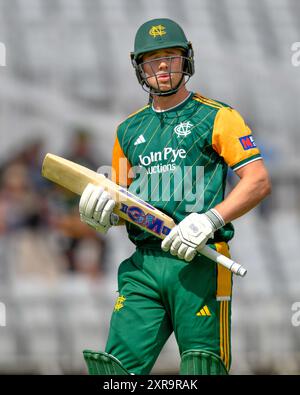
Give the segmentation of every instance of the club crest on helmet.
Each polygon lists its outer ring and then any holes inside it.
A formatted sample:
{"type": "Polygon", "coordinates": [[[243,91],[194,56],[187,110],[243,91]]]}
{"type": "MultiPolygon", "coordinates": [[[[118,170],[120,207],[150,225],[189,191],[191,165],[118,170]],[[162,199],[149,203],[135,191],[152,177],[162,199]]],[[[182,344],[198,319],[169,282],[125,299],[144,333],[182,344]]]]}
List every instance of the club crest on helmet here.
{"type": "Polygon", "coordinates": [[[150,35],[154,37],[162,36],[166,34],[165,27],[166,26],[160,25],[155,25],[157,26],[152,26],[150,30],[149,31],[149,35],[150,35]]]}

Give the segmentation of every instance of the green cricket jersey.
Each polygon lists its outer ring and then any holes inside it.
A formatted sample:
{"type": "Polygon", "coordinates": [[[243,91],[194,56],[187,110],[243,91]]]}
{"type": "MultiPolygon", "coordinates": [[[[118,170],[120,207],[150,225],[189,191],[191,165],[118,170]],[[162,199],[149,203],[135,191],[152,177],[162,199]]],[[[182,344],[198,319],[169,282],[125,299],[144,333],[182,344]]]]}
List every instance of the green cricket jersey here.
{"type": "MultiPolygon", "coordinates": [[[[130,115],[126,120],[119,125],[113,151],[113,165],[115,181],[121,185],[129,187],[129,191],[133,193],[173,218],[177,223],[190,213],[195,212],[202,213],[214,207],[224,199],[228,166],[235,170],[255,160],[261,159],[261,155],[254,141],[251,131],[238,112],[227,105],[218,101],[212,100],[191,92],[189,96],[181,103],[175,107],[164,111],[155,111],[151,104],[130,115]]],[[[134,225],[127,223],[127,229],[131,240],[138,245],[145,242],[152,243],[161,243],[158,239],[134,225]]],[[[234,232],[232,224],[228,224],[214,233],[214,239],[207,242],[229,241],[233,236],[234,232]]]]}

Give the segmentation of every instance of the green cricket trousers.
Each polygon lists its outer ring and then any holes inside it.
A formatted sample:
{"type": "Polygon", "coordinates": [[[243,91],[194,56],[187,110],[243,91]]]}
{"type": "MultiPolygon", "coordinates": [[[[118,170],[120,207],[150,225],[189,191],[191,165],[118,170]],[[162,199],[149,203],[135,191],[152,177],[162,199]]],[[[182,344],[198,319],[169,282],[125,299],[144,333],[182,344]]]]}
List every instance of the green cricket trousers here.
{"type": "MultiPolygon", "coordinates": [[[[192,262],[188,263],[173,256],[156,247],[145,246],[137,248],[133,255],[121,263],[118,272],[118,290],[119,294],[112,314],[109,333],[105,351],[117,358],[130,373],[139,374],[149,374],[162,348],[173,331],[179,348],[180,355],[187,350],[201,350],[213,353],[221,359],[229,372],[231,361],[231,311],[232,273],[227,269],[203,256],[198,255],[192,262]]],[[[225,255],[229,256],[228,246],[224,241],[210,246],[225,255]]]]}

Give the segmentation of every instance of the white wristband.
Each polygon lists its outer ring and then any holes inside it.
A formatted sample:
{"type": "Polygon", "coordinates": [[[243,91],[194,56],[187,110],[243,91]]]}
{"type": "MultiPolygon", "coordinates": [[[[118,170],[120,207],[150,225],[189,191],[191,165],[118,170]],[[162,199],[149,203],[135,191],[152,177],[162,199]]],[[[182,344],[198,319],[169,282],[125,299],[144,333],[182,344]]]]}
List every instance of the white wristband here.
{"type": "Polygon", "coordinates": [[[215,230],[215,231],[224,226],[225,224],[225,222],[221,215],[220,215],[216,209],[211,209],[205,213],[208,218],[212,224],[215,230]]]}

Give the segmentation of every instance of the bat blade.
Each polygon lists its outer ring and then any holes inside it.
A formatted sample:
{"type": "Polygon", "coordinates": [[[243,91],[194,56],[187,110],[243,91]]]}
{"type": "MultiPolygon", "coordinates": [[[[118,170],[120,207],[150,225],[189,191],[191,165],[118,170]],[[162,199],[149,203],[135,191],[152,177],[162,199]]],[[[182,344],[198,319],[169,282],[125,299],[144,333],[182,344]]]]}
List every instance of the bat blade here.
{"type": "Polygon", "coordinates": [[[104,176],[89,169],[76,163],[66,159],[59,156],[48,153],[45,157],[43,162],[42,169],[42,175],[46,178],[75,193],[81,195],[83,191],[88,183],[92,183],[96,185],[101,185],[104,176]]]}
{"type": "MultiPolygon", "coordinates": [[[[81,195],[88,183],[101,186],[108,192],[116,202],[114,212],[122,218],[129,222],[133,223],[142,229],[162,239],[168,234],[175,225],[173,219],[154,207],[118,185],[104,176],[85,167],[76,163],[56,155],[48,153],[44,159],[42,167],[42,175],[46,178],[75,193],[81,195]]],[[[224,266],[236,274],[243,277],[247,274],[247,270],[234,261],[206,246],[199,252],[203,255],[224,266]]]]}
{"type": "Polygon", "coordinates": [[[75,193],[81,195],[88,183],[101,186],[108,192],[116,202],[116,206],[114,212],[122,218],[136,225],[150,233],[161,238],[165,237],[175,225],[173,219],[160,211],[153,206],[132,194],[126,189],[119,186],[104,176],[76,163],[61,157],[48,153],[44,159],[42,169],[42,175],[46,178],[75,193]]]}

